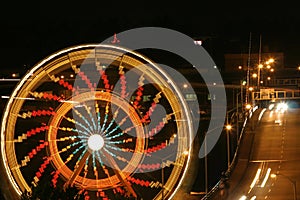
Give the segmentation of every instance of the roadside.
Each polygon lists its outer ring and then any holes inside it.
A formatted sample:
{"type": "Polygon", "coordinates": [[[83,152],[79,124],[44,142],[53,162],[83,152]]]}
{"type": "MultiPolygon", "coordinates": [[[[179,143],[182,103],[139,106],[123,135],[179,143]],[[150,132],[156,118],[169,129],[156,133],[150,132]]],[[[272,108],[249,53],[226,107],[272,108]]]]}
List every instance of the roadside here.
{"type": "Polygon", "coordinates": [[[235,188],[239,185],[242,180],[245,173],[248,167],[254,137],[255,129],[257,126],[259,122],[259,116],[263,109],[262,108],[258,108],[252,115],[249,119],[245,127],[245,130],[239,144],[239,149],[237,153],[235,162],[234,162],[232,167],[232,171],[227,171],[222,178],[219,183],[217,190],[207,198],[203,198],[205,199],[214,200],[214,199],[219,200],[223,200],[227,199],[228,194],[230,194],[234,192],[235,188]],[[239,170],[234,170],[237,169],[239,170]]]}

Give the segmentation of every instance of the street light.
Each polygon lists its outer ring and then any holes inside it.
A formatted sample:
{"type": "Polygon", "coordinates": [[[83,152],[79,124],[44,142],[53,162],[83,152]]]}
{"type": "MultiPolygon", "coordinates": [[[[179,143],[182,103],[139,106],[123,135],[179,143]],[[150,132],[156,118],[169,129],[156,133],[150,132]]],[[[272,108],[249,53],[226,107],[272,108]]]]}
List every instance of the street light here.
{"type": "Polygon", "coordinates": [[[225,129],[226,129],[227,145],[227,158],[228,170],[230,166],[230,135],[229,135],[232,128],[232,126],[233,125],[229,124],[228,119],[228,114],[227,112],[226,124],[225,129]]]}
{"type": "Polygon", "coordinates": [[[252,106],[250,105],[252,104],[246,104],[246,106],[245,106],[247,110],[250,110],[252,106]]]}
{"type": "Polygon", "coordinates": [[[293,180],[289,177],[283,174],[279,174],[279,173],[277,174],[271,174],[270,177],[272,178],[276,178],[277,176],[281,176],[285,178],[292,184],[293,188],[294,200],[297,200],[297,192],[296,185],[296,181],[293,180]]]}
{"type": "Polygon", "coordinates": [[[260,60],[258,66],[257,79],[258,77],[257,82],[257,87],[259,91],[260,85],[261,84],[263,83],[263,80],[261,80],[261,70],[265,69],[264,68],[264,67],[272,72],[275,70],[272,67],[271,69],[271,64],[273,64],[275,60],[272,58],[271,58],[267,60],[264,64],[260,63],[260,60]]]}

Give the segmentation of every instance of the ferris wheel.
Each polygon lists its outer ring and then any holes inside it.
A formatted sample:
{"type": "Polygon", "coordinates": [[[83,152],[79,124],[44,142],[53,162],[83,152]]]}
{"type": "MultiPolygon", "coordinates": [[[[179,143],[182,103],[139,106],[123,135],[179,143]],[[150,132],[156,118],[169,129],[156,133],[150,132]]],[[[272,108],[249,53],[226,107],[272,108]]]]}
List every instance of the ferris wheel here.
{"type": "Polygon", "coordinates": [[[181,185],[191,162],[190,158],[193,127],[189,109],[174,80],[163,70],[149,59],[137,52],[115,45],[86,44],[66,48],[51,55],[41,61],[28,71],[15,88],[5,108],[2,120],[1,137],[1,151],[3,178],[9,185],[9,189],[5,193],[13,199],[20,198],[23,193],[32,193],[38,189],[45,191],[57,191],[60,187],[64,192],[73,187],[75,196],[82,196],[87,199],[170,199],[174,196],[181,185]]]}

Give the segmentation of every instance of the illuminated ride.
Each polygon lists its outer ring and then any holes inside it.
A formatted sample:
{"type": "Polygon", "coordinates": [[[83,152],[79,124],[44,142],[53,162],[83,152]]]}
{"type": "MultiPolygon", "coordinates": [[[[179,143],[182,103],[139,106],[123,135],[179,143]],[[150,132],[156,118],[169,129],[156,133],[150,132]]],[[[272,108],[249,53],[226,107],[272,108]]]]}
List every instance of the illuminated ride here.
{"type": "Polygon", "coordinates": [[[69,188],[76,188],[77,193],[89,199],[127,199],[131,197],[135,199],[171,199],[176,193],[189,169],[192,137],[192,120],[187,106],[182,95],[173,81],[160,67],[139,53],[118,46],[106,45],[87,44],[64,49],[51,55],[40,62],[27,72],[15,88],[8,102],[3,116],[1,132],[1,151],[3,178],[9,185],[6,195],[14,199],[27,192],[31,193],[36,188],[47,190],[61,188],[65,191],[69,188]]]}

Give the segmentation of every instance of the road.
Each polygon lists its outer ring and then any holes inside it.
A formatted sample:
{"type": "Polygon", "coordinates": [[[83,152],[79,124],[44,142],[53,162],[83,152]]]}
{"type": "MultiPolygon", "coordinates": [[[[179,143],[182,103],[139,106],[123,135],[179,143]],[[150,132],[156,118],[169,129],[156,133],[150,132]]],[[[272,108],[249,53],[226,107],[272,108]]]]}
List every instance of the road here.
{"type": "Polygon", "coordinates": [[[253,134],[252,141],[253,141],[251,150],[249,153],[249,159],[244,159],[240,158],[237,165],[233,170],[232,175],[234,178],[228,180],[229,188],[225,191],[221,190],[215,199],[242,200],[258,200],[262,199],[283,200],[292,200],[300,198],[300,124],[300,109],[293,108],[284,112],[266,109],[255,131],[248,131],[248,135],[253,134]],[[239,177],[234,176],[234,174],[239,174],[239,177]],[[243,167],[242,168],[243,164],[247,166],[243,167]]]}

